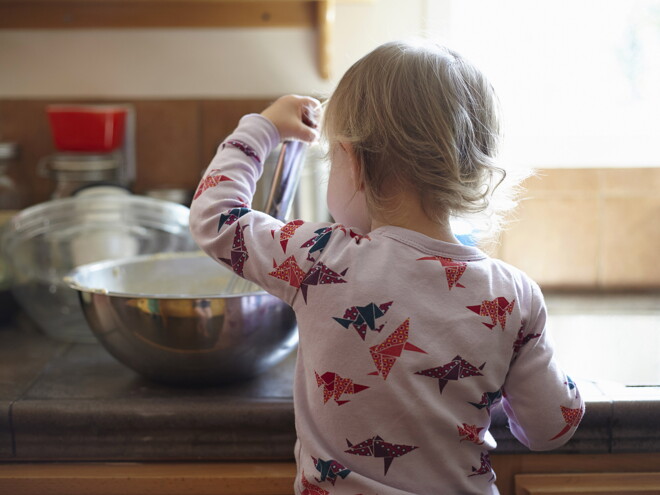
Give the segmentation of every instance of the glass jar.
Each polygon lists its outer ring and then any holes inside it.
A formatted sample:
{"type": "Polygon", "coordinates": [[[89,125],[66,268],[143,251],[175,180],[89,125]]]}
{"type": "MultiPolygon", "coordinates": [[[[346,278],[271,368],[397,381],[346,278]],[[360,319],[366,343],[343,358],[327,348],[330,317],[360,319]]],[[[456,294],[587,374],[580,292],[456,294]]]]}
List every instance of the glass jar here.
{"type": "Polygon", "coordinates": [[[7,173],[10,166],[15,163],[18,156],[18,146],[14,143],[6,143],[0,143],[0,210],[19,210],[22,206],[22,196],[19,189],[13,179],[7,173]]]}
{"type": "MultiPolygon", "coordinates": [[[[2,237],[4,227],[14,213],[22,207],[23,199],[19,189],[13,179],[7,175],[8,170],[15,161],[18,155],[18,146],[14,143],[8,143],[4,142],[0,144],[0,237],[2,237]]],[[[17,304],[11,292],[12,280],[10,269],[10,265],[0,245],[0,329],[13,318],[18,308],[17,304]]]]}
{"type": "Polygon", "coordinates": [[[82,189],[94,185],[111,185],[116,186],[120,185],[121,165],[121,155],[117,154],[59,153],[43,159],[40,165],[40,171],[42,175],[52,178],[55,182],[55,189],[51,197],[55,199],[63,198],[72,196],[82,189]]]}

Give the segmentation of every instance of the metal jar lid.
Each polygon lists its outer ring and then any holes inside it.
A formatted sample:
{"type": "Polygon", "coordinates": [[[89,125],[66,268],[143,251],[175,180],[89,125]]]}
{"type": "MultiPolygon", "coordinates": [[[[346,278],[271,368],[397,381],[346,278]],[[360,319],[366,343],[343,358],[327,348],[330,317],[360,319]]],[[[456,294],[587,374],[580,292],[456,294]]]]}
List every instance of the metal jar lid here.
{"type": "Polygon", "coordinates": [[[18,154],[18,146],[16,143],[8,142],[0,142],[0,160],[11,160],[17,158],[18,154]]]}
{"type": "Polygon", "coordinates": [[[100,171],[115,169],[119,168],[121,164],[121,158],[117,155],[104,155],[82,154],[56,154],[51,157],[49,165],[50,169],[57,172],[77,172],[100,171]]]}

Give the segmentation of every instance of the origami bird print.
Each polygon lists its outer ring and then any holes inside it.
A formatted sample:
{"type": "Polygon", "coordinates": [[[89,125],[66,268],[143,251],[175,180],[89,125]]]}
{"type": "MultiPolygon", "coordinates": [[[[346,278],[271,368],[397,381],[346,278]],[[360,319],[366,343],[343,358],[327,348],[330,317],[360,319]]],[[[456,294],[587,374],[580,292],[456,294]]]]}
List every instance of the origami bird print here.
{"type": "Polygon", "coordinates": [[[486,408],[488,415],[490,415],[491,408],[502,398],[502,394],[501,390],[494,392],[486,392],[483,394],[479,403],[469,402],[472,405],[478,409],[486,408]]]}
{"type": "Polygon", "coordinates": [[[449,258],[440,256],[429,256],[420,258],[416,261],[425,260],[430,260],[439,261],[441,265],[445,268],[445,272],[449,290],[450,290],[454,287],[465,288],[462,284],[458,283],[458,281],[466,270],[467,266],[467,262],[456,262],[449,258]]]}
{"type": "Polygon", "coordinates": [[[503,331],[505,330],[507,314],[511,314],[514,308],[515,300],[509,301],[503,297],[497,297],[491,301],[485,300],[479,305],[471,306],[467,306],[467,308],[481,316],[487,316],[491,318],[491,323],[482,323],[490,329],[492,329],[499,323],[503,331]]]}
{"type": "Polygon", "coordinates": [[[300,287],[305,303],[307,302],[307,291],[310,286],[326,285],[344,283],[348,282],[343,278],[349,269],[347,268],[340,273],[337,273],[321,262],[317,262],[310,270],[302,281],[300,287]]]}
{"type": "Polygon", "coordinates": [[[349,234],[352,239],[356,241],[356,244],[359,244],[362,240],[366,240],[370,241],[372,239],[367,235],[365,235],[354,232],[352,229],[349,229],[349,234]]]}
{"type": "Polygon", "coordinates": [[[408,342],[410,326],[410,319],[408,318],[381,343],[377,345],[370,347],[370,353],[378,371],[368,373],[371,375],[379,375],[386,379],[395,363],[404,350],[425,353],[425,351],[414,345],[408,342]]]}
{"type": "Polygon", "coordinates": [[[302,490],[301,495],[330,495],[330,492],[327,491],[318,486],[311,483],[307,480],[303,471],[301,479],[302,484],[304,489],[302,490]]]}
{"type": "MultiPolygon", "coordinates": [[[[469,477],[487,474],[492,474],[492,467],[489,455],[487,452],[482,452],[480,458],[481,463],[479,468],[472,466],[472,474],[468,475],[469,477]]],[[[488,480],[491,481],[494,479],[494,475],[488,480]]]]}
{"type": "Polygon", "coordinates": [[[530,334],[524,335],[524,322],[518,332],[517,337],[513,344],[513,354],[512,361],[514,361],[518,356],[523,346],[533,339],[538,338],[542,335],[540,334],[530,334]]]}
{"type": "Polygon", "coordinates": [[[384,441],[379,435],[375,436],[363,441],[358,444],[354,445],[347,439],[347,444],[349,449],[344,452],[360,456],[370,456],[376,458],[384,458],[384,474],[386,475],[394,458],[400,457],[418,448],[417,446],[395,444],[384,441]]]}
{"type": "Polygon", "coordinates": [[[242,227],[237,222],[234,239],[231,250],[231,255],[230,259],[224,258],[217,258],[221,261],[231,266],[235,273],[242,277],[245,263],[249,257],[247,249],[244,241],[243,230],[248,226],[246,225],[242,227]]]}
{"type": "Polygon", "coordinates": [[[345,394],[355,394],[369,388],[368,386],[357,384],[354,383],[352,379],[341,377],[339,374],[331,372],[326,372],[320,376],[315,370],[317,385],[319,387],[323,386],[323,391],[324,405],[333,397],[338,406],[349,402],[349,400],[340,400],[341,396],[345,394]]]}
{"type": "Polygon", "coordinates": [[[562,436],[568,432],[572,428],[578,426],[582,418],[584,411],[581,407],[579,408],[573,409],[562,406],[560,406],[562,414],[564,420],[567,424],[559,433],[549,440],[554,440],[562,436]]]}
{"type": "Polygon", "coordinates": [[[300,268],[296,261],[295,256],[288,257],[279,267],[274,259],[273,262],[273,266],[275,270],[269,273],[269,275],[289,283],[289,285],[299,289],[305,276],[305,272],[300,268]]]}
{"type": "Polygon", "coordinates": [[[481,431],[485,429],[484,427],[478,427],[475,425],[470,425],[463,422],[462,426],[457,425],[458,433],[461,438],[460,443],[466,440],[474,443],[481,446],[484,442],[480,440],[480,435],[481,431]]]}
{"type": "Polygon", "coordinates": [[[245,207],[235,208],[228,211],[230,212],[221,214],[218,227],[218,233],[225,225],[229,226],[236,222],[240,218],[251,211],[251,210],[245,207]]]}
{"type": "Polygon", "coordinates": [[[252,158],[257,164],[261,164],[261,160],[256,151],[250,146],[244,142],[239,140],[228,140],[222,144],[222,150],[227,146],[233,147],[240,150],[246,155],[252,158]]]}
{"type": "Polygon", "coordinates": [[[580,396],[579,390],[576,385],[574,381],[567,375],[566,374],[567,381],[563,383],[568,386],[570,390],[574,390],[575,392],[575,398],[579,398],[580,396]]]}
{"type": "Polygon", "coordinates": [[[572,390],[576,388],[575,382],[568,376],[567,377],[567,381],[563,383],[566,384],[572,390]]]}
{"type": "Polygon", "coordinates": [[[372,302],[365,306],[353,306],[345,310],[343,318],[333,317],[333,319],[347,329],[352,325],[362,339],[365,341],[367,329],[377,332],[379,332],[383,329],[384,325],[376,326],[376,319],[385,315],[393,303],[392,301],[378,305],[372,302]]]}
{"type": "Polygon", "coordinates": [[[485,362],[478,368],[466,361],[458,354],[453,360],[441,366],[416,372],[415,374],[438,379],[440,392],[442,394],[444,388],[450,380],[455,381],[464,378],[478,376],[483,376],[481,372],[486,364],[485,362]]]}
{"type": "Polygon", "coordinates": [[[210,171],[208,175],[201,181],[198,187],[193,199],[196,199],[208,189],[216,186],[220,183],[226,181],[233,181],[230,178],[221,174],[217,175],[212,175],[219,172],[218,168],[210,171]]]}
{"type": "Polygon", "coordinates": [[[311,238],[301,245],[301,248],[311,248],[308,253],[308,260],[313,262],[316,260],[312,256],[313,253],[318,252],[320,253],[326,246],[330,238],[333,231],[333,227],[325,227],[315,231],[316,236],[311,238]]]}
{"type": "MultiPolygon", "coordinates": [[[[347,235],[347,230],[345,226],[341,224],[335,224],[331,226],[331,227],[333,231],[340,230],[345,234],[343,235],[347,235]]],[[[350,232],[350,229],[349,230],[350,232]]]]}
{"type": "Polygon", "coordinates": [[[351,473],[351,471],[335,460],[326,461],[321,459],[317,459],[311,456],[316,468],[320,473],[320,479],[314,478],[319,482],[329,481],[334,486],[337,480],[337,477],[344,479],[351,473]]]}
{"type": "MultiPolygon", "coordinates": [[[[286,253],[286,249],[288,244],[288,240],[293,236],[298,228],[302,226],[304,222],[301,220],[294,220],[282,226],[279,230],[279,241],[284,253],[286,253]]],[[[271,234],[274,239],[276,230],[271,230],[271,234]]]]}

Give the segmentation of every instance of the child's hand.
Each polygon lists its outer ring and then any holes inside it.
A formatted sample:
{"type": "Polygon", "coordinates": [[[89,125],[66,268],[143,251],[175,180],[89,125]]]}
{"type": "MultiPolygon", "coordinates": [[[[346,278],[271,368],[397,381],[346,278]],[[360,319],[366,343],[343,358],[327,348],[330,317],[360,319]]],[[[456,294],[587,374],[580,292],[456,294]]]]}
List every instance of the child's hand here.
{"type": "Polygon", "coordinates": [[[315,141],[319,137],[318,124],[320,119],[321,109],[321,105],[319,101],[313,98],[294,95],[287,95],[280,98],[263,111],[261,115],[269,119],[277,128],[280,134],[281,140],[294,139],[309,142],[315,141]]]}

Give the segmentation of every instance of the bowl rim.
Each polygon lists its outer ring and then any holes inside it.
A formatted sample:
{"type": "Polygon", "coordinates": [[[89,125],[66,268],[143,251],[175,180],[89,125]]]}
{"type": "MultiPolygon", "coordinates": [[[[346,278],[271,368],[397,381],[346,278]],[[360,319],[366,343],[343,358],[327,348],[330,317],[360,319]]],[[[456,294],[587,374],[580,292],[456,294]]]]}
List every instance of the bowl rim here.
{"type": "MultiPolygon", "coordinates": [[[[207,299],[231,299],[256,295],[271,295],[264,289],[228,294],[216,293],[191,295],[187,294],[156,293],[124,292],[115,291],[97,287],[90,287],[82,284],[78,279],[82,273],[105,270],[138,263],[150,259],[168,259],[203,258],[214,259],[201,250],[193,251],[165,252],[139,255],[117,259],[98,261],[78,266],[69,272],[63,278],[64,283],[80,293],[84,293],[115,297],[131,299],[139,298],[144,299],[194,300],[207,299]]],[[[233,274],[231,270],[226,270],[233,274]]],[[[221,264],[217,265],[223,268],[221,264]]]]}
{"type": "MultiPolygon", "coordinates": [[[[131,207],[137,207],[137,213],[145,218],[161,213],[167,212],[169,223],[162,223],[163,230],[178,232],[189,229],[189,207],[175,202],[134,194],[122,195],[110,193],[104,193],[95,195],[77,196],[54,199],[32,205],[19,211],[7,222],[0,238],[0,244],[7,249],[15,243],[33,237],[62,224],[92,225],[93,214],[122,213],[124,208],[131,207]],[[72,209],[76,204],[81,210],[90,214],[89,218],[78,221],[71,217],[72,209]]],[[[116,220],[104,222],[111,224],[117,224],[116,220]]],[[[124,217],[121,223],[125,223],[124,217]]]]}

